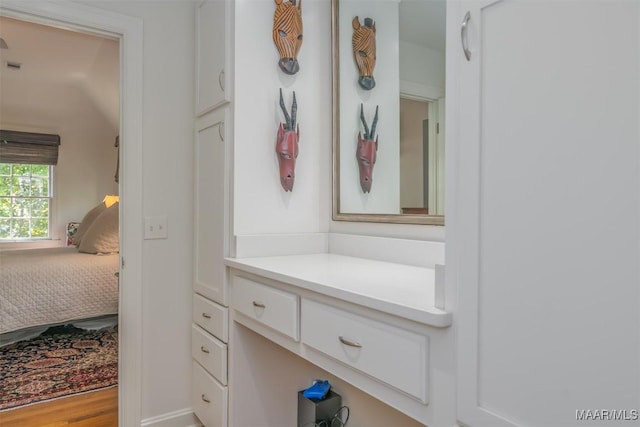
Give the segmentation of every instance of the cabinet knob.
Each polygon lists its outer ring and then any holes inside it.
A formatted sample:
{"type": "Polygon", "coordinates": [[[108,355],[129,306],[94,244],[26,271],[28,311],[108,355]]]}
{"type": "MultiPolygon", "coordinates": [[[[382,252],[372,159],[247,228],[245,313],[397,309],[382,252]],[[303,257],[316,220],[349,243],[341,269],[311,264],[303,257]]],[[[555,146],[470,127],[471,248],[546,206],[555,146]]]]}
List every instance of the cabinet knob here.
{"type": "Polygon", "coordinates": [[[341,343],[351,347],[362,348],[362,346],[360,343],[346,339],[343,336],[339,336],[339,339],[341,343]]]}
{"type": "Polygon", "coordinates": [[[204,402],[208,403],[212,402],[204,395],[206,394],[202,394],[201,397],[201,398],[204,402]]]}
{"type": "Polygon", "coordinates": [[[202,313],[202,317],[203,317],[207,319],[211,319],[213,317],[209,314],[204,312],[202,313]]]}
{"type": "Polygon", "coordinates": [[[201,351],[204,353],[209,354],[210,352],[210,350],[209,350],[203,346],[201,346],[201,351]]]}
{"type": "Polygon", "coordinates": [[[264,304],[254,301],[253,302],[253,306],[259,308],[265,308],[266,306],[264,304]]]}

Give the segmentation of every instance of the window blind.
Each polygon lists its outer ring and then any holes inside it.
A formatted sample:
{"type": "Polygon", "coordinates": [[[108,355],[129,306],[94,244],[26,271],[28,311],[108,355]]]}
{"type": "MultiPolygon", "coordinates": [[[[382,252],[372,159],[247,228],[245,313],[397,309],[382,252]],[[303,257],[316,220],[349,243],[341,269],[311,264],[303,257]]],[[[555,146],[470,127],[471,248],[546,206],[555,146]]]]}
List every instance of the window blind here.
{"type": "Polygon", "coordinates": [[[56,165],[58,160],[58,151],[60,143],[60,135],[25,132],[8,130],[0,130],[0,163],[27,164],[37,164],[56,165]]]}

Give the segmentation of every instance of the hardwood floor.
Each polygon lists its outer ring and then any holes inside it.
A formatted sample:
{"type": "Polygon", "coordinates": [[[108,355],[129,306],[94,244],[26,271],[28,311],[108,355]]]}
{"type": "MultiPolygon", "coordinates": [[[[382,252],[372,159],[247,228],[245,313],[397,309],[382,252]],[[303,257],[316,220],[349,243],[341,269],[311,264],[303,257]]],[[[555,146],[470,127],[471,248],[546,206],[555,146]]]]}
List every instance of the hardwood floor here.
{"type": "Polygon", "coordinates": [[[5,427],[58,427],[62,426],[85,427],[118,427],[118,387],[113,387],[107,389],[59,399],[12,410],[0,412],[0,426],[5,427]]]}

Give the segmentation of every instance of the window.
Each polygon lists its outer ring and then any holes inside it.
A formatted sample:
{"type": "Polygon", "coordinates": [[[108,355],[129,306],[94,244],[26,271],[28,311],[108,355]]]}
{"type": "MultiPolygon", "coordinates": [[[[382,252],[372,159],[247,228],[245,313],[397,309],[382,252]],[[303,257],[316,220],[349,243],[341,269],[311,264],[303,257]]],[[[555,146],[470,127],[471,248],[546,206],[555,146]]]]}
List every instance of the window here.
{"type": "Polygon", "coordinates": [[[51,165],[16,164],[0,163],[0,239],[30,239],[49,238],[51,195],[51,165]]]}

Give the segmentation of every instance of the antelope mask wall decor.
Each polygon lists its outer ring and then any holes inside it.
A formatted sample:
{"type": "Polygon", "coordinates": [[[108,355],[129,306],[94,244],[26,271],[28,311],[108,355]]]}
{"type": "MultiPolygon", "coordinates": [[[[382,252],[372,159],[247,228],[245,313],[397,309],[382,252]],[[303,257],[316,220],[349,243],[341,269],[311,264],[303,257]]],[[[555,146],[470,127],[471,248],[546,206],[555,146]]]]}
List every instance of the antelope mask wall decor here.
{"type": "Polygon", "coordinates": [[[372,124],[371,131],[369,131],[363,112],[363,106],[361,103],[361,112],[360,116],[364,129],[364,138],[359,131],[356,155],[359,167],[360,184],[364,193],[369,193],[371,189],[373,168],[377,157],[378,141],[378,137],[375,133],[375,129],[378,121],[378,106],[376,106],[376,112],[372,124]]]}
{"type": "Polygon", "coordinates": [[[276,152],[278,156],[281,185],[286,192],[292,191],[295,177],[295,164],[299,149],[299,127],[296,122],[297,106],[295,91],[293,93],[293,99],[290,117],[285,106],[282,94],[282,89],[280,89],[280,105],[285,117],[285,123],[280,123],[278,129],[276,147],[276,152]]]}
{"type": "Polygon", "coordinates": [[[352,22],[353,28],[352,45],[354,58],[359,71],[359,78],[358,82],[361,87],[366,90],[372,90],[375,86],[375,80],[373,76],[373,72],[376,64],[376,28],[373,19],[366,17],[362,26],[357,15],[352,22]]]}
{"type": "Polygon", "coordinates": [[[301,0],[293,0],[289,1],[283,0],[275,0],[276,5],[276,9],[274,13],[273,34],[273,39],[280,55],[279,66],[284,73],[291,75],[296,74],[299,70],[299,65],[297,60],[297,56],[301,46],[303,38],[303,26],[301,12],[301,0]]]}

